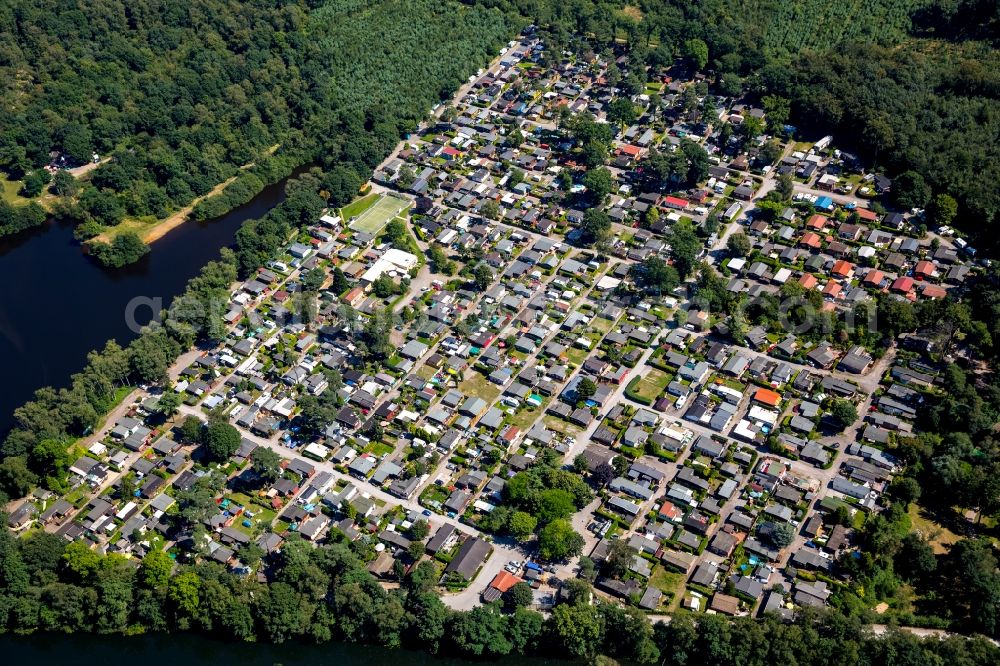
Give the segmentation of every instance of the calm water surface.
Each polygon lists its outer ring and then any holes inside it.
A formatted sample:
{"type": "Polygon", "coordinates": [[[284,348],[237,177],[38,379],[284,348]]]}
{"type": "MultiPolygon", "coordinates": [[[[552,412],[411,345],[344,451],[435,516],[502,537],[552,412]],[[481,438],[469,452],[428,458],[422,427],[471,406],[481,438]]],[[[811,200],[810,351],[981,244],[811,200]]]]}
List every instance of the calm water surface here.
{"type": "MultiPolygon", "coordinates": [[[[126,307],[134,297],[162,298],[165,307],[205,263],[217,257],[220,249],[233,243],[236,230],[247,219],[260,217],[284,199],[284,181],[266,188],[255,200],[214,221],[185,223],[154,243],[149,255],[136,264],[117,270],[105,270],[86,257],[72,235],[72,226],[53,222],[12,238],[0,239],[0,436],[14,424],[13,411],[43,386],[66,387],[72,374],[83,368],[87,353],[113,338],[123,345],[135,337],[126,322],[126,307]]],[[[147,307],[135,313],[142,324],[152,315],[147,307]]]]}
{"type": "MultiPolygon", "coordinates": [[[[54,666],[65,664],[75,666],[274,666],[279,665],[346,666],[467,666],[475,662],[435,657],[424,653],[338,643],[329,643],[321,645],[290,643],[280,645],[219,642],[197,635],[179,634],[124,637],[112,636],[44,634],[25,636],[0,636],[0,658],[5,666],[54,666]]],[[[508,658],[503,663],[525,666],[545,666],[547,662],[536,659],[508,658]]]]}

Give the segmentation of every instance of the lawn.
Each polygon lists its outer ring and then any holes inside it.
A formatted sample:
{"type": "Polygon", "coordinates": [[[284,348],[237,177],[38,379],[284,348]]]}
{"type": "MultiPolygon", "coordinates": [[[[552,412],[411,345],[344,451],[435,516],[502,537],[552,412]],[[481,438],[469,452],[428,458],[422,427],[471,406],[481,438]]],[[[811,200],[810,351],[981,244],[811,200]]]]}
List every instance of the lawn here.
{"type": "Polygon", "coordinates": [[[19,204],[24,202],[25,200],[17,194],[21,186],[21,181],[11,181],[4,177],[0,177],[0,198],[5,202],[13,204],[19,204]]]}
{"type": "Polygon", "coordinates": [[[930,514],[926,510],[914,503],[911,503],[908,512],[911,522],[911,529],[918,532],[927,539],[936,554],[942,554],[947,552],[947,547],[959,540],[960,536],[934,521],[930,514]]]}
{"type": "Polygon", "coordinates": [[[657,565],[654,569],[649,581],[650,585],[660,590],[666,594],[672,594],[673,596],[670,602],[668,602],[668,607],[672,609],[676,608],[679,602],[683,598],[685,583],[685,575],[681,573],[666,570],[662,565],[657,565]]]}
{"type": "Polygon", "coordinates": [[[234,523],[233,526],[241,531],[251,536],[260,532],[263,526],[271,524],[275,519],[277,515],[276,511],[270,507],[260,503],[257,499],[242,493],[233,493],[226,496],[232,501],[243,506],[247,510],[254,514],[254,518],[248,518],[245,511],[234,523]],[[249,528],[242,524],[244,520],[250,520],[254,525],[249,528]]]}
{"type": "Polygon", "coordinates": [[[458,388],[464,395],[480,397],[488,402],[494,401],[500,394],[500,389],[482,374],[475,371],[470,371],[470,375],[468,379],[459,384],[458,388]]]}
{"type": "Polygon", "coordinates": [[[542,407],[522,407],[514,416],[509,418],[509,423],[517,427],[522,431],[527,431],[533,423],[537,420],[539,416],[543,414],[545,402],[543,401],[542,407]]]}
{"type": "Polygon", "coordinates": [[[358,216],[372,206],[382,196],[376,193],[372,193],[355,200],[341,209],[342,216],[344,220],[348,220],[352,217],[358,216]]]}
{"type": "Polygon", "coordinates": [[[380,457],[384,455],[390,454],[394,451],[394,447],[390,444],[383,442],[373,442],[368,446],[368,451],[374,455],[380,457]]]}
{"type": "Polygon", "coordinates": [[[614,325],[613,321],[600,317],[595,317],[589,324],[589,329],[597,331],[601,333],[602,337],[608,333],[614,325]]]}
{"type": "Polygon", "coordinates": [[[81,484],[81,485],[69,492],[65,497],[66,501],[78,508],[82,507],[88,497],[89,497],[91,490],[86,484],[81,484]]]}
{"type": "Polygon", "coordinates": [[[591,352],[574,346],[568,348],[566,351],[566,355],[569,362],[575,365],[581,365],[591,352]]]}
{"type": "Polygon", "coordinates": [[[546,428],[550,430],[564,435],[575,436],[581,432],[581,428],[557,417],[552,415],[544,415],[543,422],[546,428]]]}
{"type": "Polygon", "coordinates": [[[24,198],[18,194],[22,185],[22,181],[11,181],[2,175],[0,175],[0,201],[2,201],[16,206],[25,205],[32,201],[47,209],[59,198],[48,192],[47,188],[43,191],[41,195],[32,199],[24,198]]]}
{"type": "Polygon", "coordinates": [[[416,373],[418,376],[425,380],[429,380],[436,374],[437,370],[431,366],[425,363],[421,365],[417,368],[416,373]]]}
{"type": "Polygon", "coordinates": [[[434,506],[434,502],[442,504],[448,499],[449,493],[441,487],[436,485],[429,485],[420,495],[419,500],[421,505],[430,507],[434,506]]]}
{"type": "Polygon", "coordinates": [[[662,371],[655,369],[651,369],[643,375],[635,377],[629,385],[628,389],[628,393],[636,396],[642,401],[651,403],[659,397],[670,381],[670,376],[662,371]]]}
{"type": "Polygon", "coordinates": [[[409,207],[409,201],[387,196],[379,198],[370,205],[362,213],[354,215],[354,219],[350,224],[350,229],[375,235],[391,220],[409,207]]]}

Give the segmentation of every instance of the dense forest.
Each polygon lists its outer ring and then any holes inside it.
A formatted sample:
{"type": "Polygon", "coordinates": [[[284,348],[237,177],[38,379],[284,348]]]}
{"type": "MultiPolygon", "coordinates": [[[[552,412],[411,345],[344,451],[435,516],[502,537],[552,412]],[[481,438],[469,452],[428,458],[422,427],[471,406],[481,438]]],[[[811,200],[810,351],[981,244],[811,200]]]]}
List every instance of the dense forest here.
{"type": "Polygon", "coordinates": [[[280,553],[268,557],[256,545],[246,545],[242,560],[267,559],[273,581],[266,584],[237,575],[214,562],[179,566],[163,552],[150,552],[136,567],[119,555],[99,555],[80,542],[67,544],[61,537],[41,532],[21,541],[4,531],[0,536],[0,630],[114,633],[177,630],[204,632],[218,639],[321,642],[333,639],[394,647],[409,646],[435,653],[481,659],[501,659],[510,655],[536,655],[583,659],[604,655],[623,661],[666,666],[796,664],[822,665],[989,664],[1000,658],[997,648],[982,638],[921,639],[896,630],[875,638],[856,621],[833,612],[804,612],[795,623],[680,613],[668,624],[651,625],[640,611],[606,603],[590,604],[590,585],[576,580],[547,618],[525,607],[531,595],[516,585],[498,602],[460,613],[448,609],[433,591],[438,577],[436,566],[427,561],[400,573],[400,587],[386,591],[365,568],[363,560],[374,555],[371,543],[341,539],[319,549],[298,538],[286,542],[280,553]]]}
{"type": "MultiPolygon", "coordinates": [[[[204,201],[193,213],[199,219],[211,218],[255,196],[264,186],[288,175],[295,167],[322,159],[343,161],[363,178],[399,138],[498,49],[515,29],[499,12],[474,6],[418,0],[299,2],[253,0],[236,4],[219,0],[139,2],[5,2],[0,9],[0,94],[0,169],[15,179],[25,178],[21,195],[38,195],[49,180],[44,167],[74,167],[91,161],[94,155],[110,158],[74,187],[56,212],[80,222],[77,236],[84,240],[125,218],[162,218],[235,176],[224,195],[204,201]]],[[[119,258],[125,255],[103,249],[94,256],[119,258]]]]}

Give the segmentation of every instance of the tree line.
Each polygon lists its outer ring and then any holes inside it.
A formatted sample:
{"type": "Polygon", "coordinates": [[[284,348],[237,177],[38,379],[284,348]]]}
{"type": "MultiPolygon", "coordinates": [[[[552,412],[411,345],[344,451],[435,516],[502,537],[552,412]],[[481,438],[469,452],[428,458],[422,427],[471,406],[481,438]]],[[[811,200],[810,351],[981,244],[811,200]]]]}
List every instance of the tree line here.
{"type": "Polygon", "coordinates": [[[365,538],[351,543],[335,528],[329,544],[318,548],[296,537],[284,543],[279,553],[267,555],[254,545],[244,546],[241,556],[267,573],[268,583],[240,575],[216,563],[178,564],[163,551],[151,551],[135,566],[120,554],[100,555],[81,542],[67,543],[60,536],[39,532],[19,540],[5,530],[0,537],[0,630],[24,633],[43,631],[120,634],[144,631],[198,631],[219,639],[272,642],[303,641],[320,644],[332,640],[422,649],[430,653],[491,660],[517,655],[534,655],[566,659],[593,659],[601,655],[633,663],[684,666],[699,664],[801,664],[820,665],[973,664],[996,663],[1000,652],[984,639],[922,639],[896,630],[875,638],[857,621],[833,611],[804,611],[792,624],[770,617],[760,620],[679,613],[668,623],[651,624],[639,611],[601,602],[591,603],[590,587],[583,581],[564,590],[548,618],[527,607],[531,596],[517,585],[500,601],[460,613],[447,608],[433,590],[440,576],[439,566],[428,559],[401,571],[398,589],[385,590],[364,567],[375,551],[365,538]]]}

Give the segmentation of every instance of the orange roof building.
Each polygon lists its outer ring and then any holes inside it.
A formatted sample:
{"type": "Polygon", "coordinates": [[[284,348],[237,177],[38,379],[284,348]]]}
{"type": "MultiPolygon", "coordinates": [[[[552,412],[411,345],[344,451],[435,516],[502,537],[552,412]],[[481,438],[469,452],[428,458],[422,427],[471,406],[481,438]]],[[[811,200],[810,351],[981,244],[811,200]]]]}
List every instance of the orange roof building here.
{"type": "Polygon", "coordinates": [[[811,289],[815,288],[818,283],[818,281],[812,274],[808,273],[804,273],[798,280],[803,287],[807,289],[811,289]]]}
{"type": "Polygon", "coordinates": [[[914,274],[922,278],[933,278],[937,273],[937,267],[932,262],[925,260],[917,262],[914,268],[914,274]]]}
{"type": "Polygon", "coordinates": [[[773,407],[777,406],[780,403],[781,397],[777,392],[763,388],[758,388],[754,396],[754,401],[773,407]]]}
{"type": "Polygon", "coordinates": [[[943,288],[937,285],[929,284],[925,284],[921,290],[921,294],[924,298],[937,299],[945,298],[948,292],[943,288]]]}
{"type": "Polygon", "coordinates": [[[863,281],[867,286],[879,287],[885,278],[885,275],[881,270],[873,269],[868,272],[863,281]]]}
{"type": "Polygon", "coordinates": [[[850,262],[843,260],[839,260],[834,265],[831,272],[835,275],[841,277],[848,277],[852,275],[854,267],[850,262]]]}
{"type": "Polygon", "coordinates": [[[682,518],[683,514],[675,505],[668,501],[664,501],[658,510],[659,517],[669,520],[678,521],[682,518]]]}
{"type": "Polygon", "coordinates": [[[878,220],[877,214],[870,210],[861,208],[858,208],[854,211],[858,218],[869,222],[873,222],[878,220]]]}
{"type": "Polygon", "coordinates": [[[341,298],[342,302],[355,306],[363,302],[365,295],[365,290],[361,287],[354,287],[341,298]]]}
{"type": "Polygon", "coordinates": [[[814,213],[807,221],[806,226],[812,229],[819,230],[824,229],[829,221],[828,217],[814,213]]]}
{"type": "Polygon", "coordinates": [[[497,589],[501,594],[506,592],[517,583],[522,582],[521,578],[506,571],[502,571],[497,574],[491,582],[490,587],[497,589]]]}
{"type": "Polygon", "coordinates": [[[813,232],[807,232],[800,238],[800,245],[810,248],[815,249],[819,248],[821,245],[821,237],[817,234],[813,232]]]}

